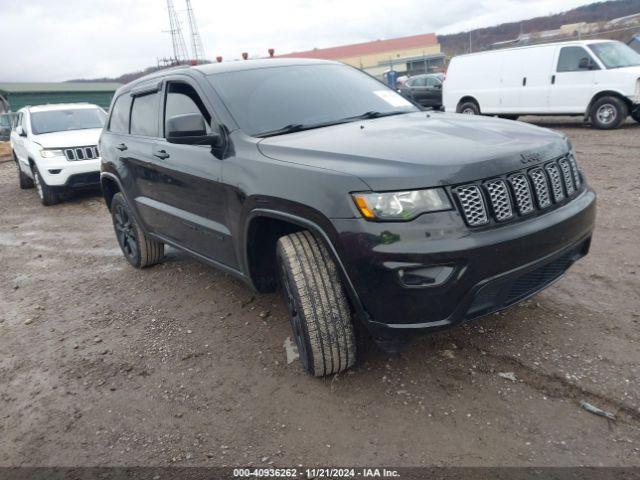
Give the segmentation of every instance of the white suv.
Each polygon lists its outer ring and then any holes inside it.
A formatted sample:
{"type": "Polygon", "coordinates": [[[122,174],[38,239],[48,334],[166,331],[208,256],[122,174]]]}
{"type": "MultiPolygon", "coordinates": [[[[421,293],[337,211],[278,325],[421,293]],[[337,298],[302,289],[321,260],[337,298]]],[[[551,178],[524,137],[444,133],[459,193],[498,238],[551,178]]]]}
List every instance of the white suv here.
{"type": "Polygon", "coordinates": [[[15,126],[10,137],[13,154],[18,170],[20,187],[24,189],[35,186],[42,203],[47,206],[60,202],[61,196],[66,190],[79,188],[98,187],[100,179],[100,156],[97,145],[106,117],[105,111],[96,105],[80,103],[78,104],[61,104],[26,107],[18,111],[15,126]]]}

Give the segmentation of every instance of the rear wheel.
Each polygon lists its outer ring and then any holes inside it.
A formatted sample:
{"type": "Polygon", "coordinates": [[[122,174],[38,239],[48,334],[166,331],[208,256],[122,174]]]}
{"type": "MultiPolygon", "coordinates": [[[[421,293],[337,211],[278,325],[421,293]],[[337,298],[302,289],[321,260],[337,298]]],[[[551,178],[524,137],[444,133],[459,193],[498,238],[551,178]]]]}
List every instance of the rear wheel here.
{"type": "Polygon", "coordinates": [[[458,106],[458,113],[470,115],[480,115],[480,109],[476,102],[471,101],[467,101],[462,103],[458,106]]]}
{"type": "Polygon", "coordinates": [[[590,114],[591,121],[593,126],[599,129],[616,129],[625,120],[628,115],[628,109],[626,104],[619,98],[612,96],[607,96],[596,100],[591,107],[590,114]]]}
{"type": "Polygon", "coordinates": [[[16,165],[18,176],[19,181],[19,185],[21,189],[29,189],[34,187],[34,183],[32,179],[22,171],[18,159],[14,153],[14,160],[16,165]]]}
{"type": "Polygon", "coordinates": [[[113,198],[111,204],[111,213],[117,240],[124,255],[131,265],[137,268],[143,268],[154,265],[160,262],[164,254],[164,244],[160,242],[150,239],[137,223],[122,193],[116,193],[113,198]]]}
{"type": "Polygon", "coordinates": [[[58,193],[44,181],[35,165],[32,165],[33,181],[34,184],[41,202],[45,206],[50,206],[59,203],[60,197],[58,193]]]}
{"type": "Polygon", "coordinates": [[[282,237],[277,242],[277,256],[283,295],[289,311],[293,334],[303,366],[309,374],[319,377],[338,373],[353,365],[356,358],[356,347],[354,330],[349,305],[335,264],[325,246],[308,231],[302,231],[282,237]]]}

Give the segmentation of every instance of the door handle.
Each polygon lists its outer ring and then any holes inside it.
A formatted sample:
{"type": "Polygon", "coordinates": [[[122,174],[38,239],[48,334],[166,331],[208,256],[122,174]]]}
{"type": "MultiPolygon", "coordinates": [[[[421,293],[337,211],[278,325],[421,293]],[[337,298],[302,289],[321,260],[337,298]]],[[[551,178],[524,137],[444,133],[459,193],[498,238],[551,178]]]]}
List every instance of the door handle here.
{"type": "Polygon", "coordinates": [[[163,160],[169,158],[170,156],[171,155],[164,150],[160,150],[152,154],[156,157],[163,160]]]}
{"type": "Polygon", "coordinates": [[[128,148],[124,143],[121,143],[115,147],[120,151],[124,151],[128,149],[128,148]]]}
{"type": "Polygon", "coordinates": [[[552,85],[555,84],[556,76],[554,75],[552,75],[551,79],[551,83],[552,85]]]}
{"type": "Polygon", "coordinates": [[[526,86],[527,82],[527,77],[523,77],[522,84],[524,86],[526,86]]]}

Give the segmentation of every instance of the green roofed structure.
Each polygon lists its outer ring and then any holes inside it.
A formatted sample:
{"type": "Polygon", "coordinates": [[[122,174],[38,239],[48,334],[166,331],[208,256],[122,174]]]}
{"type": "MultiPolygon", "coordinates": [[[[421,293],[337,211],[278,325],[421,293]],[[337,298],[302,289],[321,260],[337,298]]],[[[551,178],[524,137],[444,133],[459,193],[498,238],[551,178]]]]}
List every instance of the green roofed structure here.
{"type": "Polygon", "coordinates": [[[36,105],[62,103],[71,103],[86,102],[96,104],[107,110],[109,106],[114,93],[121,85],[120,83],[92,82],[61,82],[59,83],[0,83],[0,110],[4,109],[14,111],[28,105],[36,105]]]}

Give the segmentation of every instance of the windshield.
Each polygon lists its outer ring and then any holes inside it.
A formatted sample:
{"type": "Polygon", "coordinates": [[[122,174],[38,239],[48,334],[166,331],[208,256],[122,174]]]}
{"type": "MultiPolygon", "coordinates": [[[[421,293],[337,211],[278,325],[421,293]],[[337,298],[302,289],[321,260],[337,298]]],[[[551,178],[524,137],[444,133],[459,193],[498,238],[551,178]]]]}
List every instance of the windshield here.
{"type": "Polygon", "coordinates": [[[107,116],[103,111],[97,108],[85,108],[83,109],[71,109],[36,112],[31,114],[31,129],[34,135],[41,134],[64,131],[103,128],[107,116]]]}
{"type": "Polygon", "coordinates": [[[258,136],[271,132],[288,133],[314,125],[318,126],[356,120],[352,117],[372,118],[389,114],[412,112],[420,110],[395,92],[371,77],[351,67],[331,64],[273,67],[213,74],[208,77],[239,126],[247,135],[258,136]]]}
{"type": "Polygon", "coordinates": [[[628,46],[619,42],[609,42],[605,43],[598,43],[589,45],[590,48],[608,69],[619,68],[633,66],[640,66],[640,54],[636,52],[628,46]]]}

